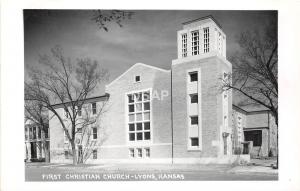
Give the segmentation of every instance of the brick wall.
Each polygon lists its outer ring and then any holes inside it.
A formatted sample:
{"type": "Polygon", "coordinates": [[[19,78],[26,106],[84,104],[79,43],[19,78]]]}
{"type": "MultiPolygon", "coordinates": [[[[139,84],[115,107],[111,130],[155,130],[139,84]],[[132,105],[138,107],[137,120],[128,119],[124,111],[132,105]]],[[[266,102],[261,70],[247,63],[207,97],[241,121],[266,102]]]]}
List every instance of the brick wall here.
{"type": "MultiPolygon", "coordinates": [[[[220,78],[222,77],[223,71],[227,72],[232,70],[224,64],[222,60],[217,57],[209,57],[211,58],[202,59],[176,64],[175,65],[173,60],[172,71],[173,95],[173,112],[174,146],[174,158],[191,157],[216,157],[220,155],[222,145],[221,134],[222,118],[223,120],[222,111],[222,98],[220,88],[220,78]],[[187,151],[187,127],[188,123],[187,104],[187,70],[201,67],[201,91],[202,103],[201,107],[202,111],[202,151],[187,151]]],[[[231,114],[231,101],[230,101],[228,109],[231,114]]],[[[230,96],[229,101],[231,99],[231,94],[230,96]]],[[[229,128],[231,125],[230,121],[229,128]]]]}

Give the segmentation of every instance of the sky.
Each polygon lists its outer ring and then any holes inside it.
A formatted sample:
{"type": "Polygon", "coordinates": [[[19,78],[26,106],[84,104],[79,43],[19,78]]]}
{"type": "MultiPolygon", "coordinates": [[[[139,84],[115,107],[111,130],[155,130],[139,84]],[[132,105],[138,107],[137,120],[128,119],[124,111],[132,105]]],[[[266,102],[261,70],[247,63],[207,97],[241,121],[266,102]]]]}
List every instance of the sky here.
{"type": "MultiPolygon", "coordinates": [[[[115,79],[129,68],[136,63],[142,63],[170,70],[172,61],[177,58],[177,31],[182,29],[182,23],[187,21],[196,19],[204,16],[211,15],[218,21],[227,37],[227,58],[238,50],[239,46],[236,40],[238,35],[244,31],[256,29],[260,30],[272,19],[277,16],[275,11],[207,11],[200,10],[182,11],[178,10],[174,11],[170,10],[131,10],[135,13],[130,20],[124,20],[121,27],[114,23],[108,24],[108,32],[99,29],[96,23],[91,20],[93,12],[86,10],[63,10],[51,11],[51,14],[44,14],[48,12],[38,10],[33,15],[31,11],[24,10],[24,35],[25,75],[29,67],[41,67],[38,61],[38,54],[50,54],[50,49],[59,44],[63,48],[65,56],[69,57],[74,61],[78,58],[87,57],[97,60],[102,68],[108,69],[110,77],[106,84],[115,79]]],[[[97,96],[104,94],[104,84],[102,84],[97,92],[97,96]]]]}

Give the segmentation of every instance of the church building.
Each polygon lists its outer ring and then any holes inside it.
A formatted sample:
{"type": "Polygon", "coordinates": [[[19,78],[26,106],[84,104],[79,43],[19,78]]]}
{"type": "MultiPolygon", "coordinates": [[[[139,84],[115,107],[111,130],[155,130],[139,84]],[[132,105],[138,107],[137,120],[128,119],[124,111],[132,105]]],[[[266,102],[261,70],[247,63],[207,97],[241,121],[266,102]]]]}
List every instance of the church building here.
{"type": "MultiPolygon", "coordinates": [[[[226,78],[228,73],[232,73],[232,65],[226,58],[226,36],[220,24],[211,16],[201,18],[183,23],[182,30],[177,31],[177,58],[170,62],[170,70],[155,67],[148,63],[136,63],[121,75],[105,86],[105,95],[89,99],[86,103],[96,113],[104,102],[107,108],[106,112],[102,115],[100,127],[95,127],[92,132],[92,138],[99,143],[92,150],[87,163],[94,163],[176,163],[231,163],[235,161],[237,156],[234,148],[241,147],[244,140],[243,126],[241,130],[237,130],[237,114],[233,116],[233,110],[242,114],[245,118],[251,115],[246,112],[235,108],[232,103],[232,91],[220,91],[221,79],[226,78]],[[238,138],[239,133],[243,135],[238,138]]],[[[51,162],[64,162],[71,161],[68,150],[68,143],[65,139],[64,132],[57,119],[54,117],[49,120],[50,132],[50,140],[51,162]]],[[[57,111],[63,115],[64,110],[61,104],[57,104],[57,111]]],[[[268,129],[267,125],[257,129],[251,127],[256,130],[268,129]]],[[[251,141],[251,136],[246,133],[247,141],[251,141]]],[[[81,149],[85,145],[78,145],[81,149]]],[[[263,130],[263,134],[268,132],[263,130]]],[[[265,145],[266,149],[270,147],[265,145]]],[[[264,154],[268,153],[267,149],[264,154]]]]}

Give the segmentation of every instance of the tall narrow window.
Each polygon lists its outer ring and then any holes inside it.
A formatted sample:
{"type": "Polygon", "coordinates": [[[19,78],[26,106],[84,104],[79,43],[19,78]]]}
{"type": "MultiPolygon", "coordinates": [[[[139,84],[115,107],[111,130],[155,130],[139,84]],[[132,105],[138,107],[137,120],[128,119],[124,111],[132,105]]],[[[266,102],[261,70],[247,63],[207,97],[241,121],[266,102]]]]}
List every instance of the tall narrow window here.
{"type": "Polygon", "coordinates": [[[218,50],[221,55],[222,53],[222,36],[220,32],[218,34],[218,50]]]}
{"type": "Polygon", "coordinates": [[[142,149],[141,148],[137,148],[137,154],[138,158],[142,158],[142,149]]]}
{"type": "Polygon", "coordinates": [[[81,106],[78,106],[77,113],[79,117],[83,114],[82,113],[81,106]]]}
{"type": "Polygon", "coordinates": [[[41,130],[42,129],[38,128],[38,139],[41,139],[41,130]]]}
{"type": "Polygon", "coordinates": [[[97,138],[97,128],[95,126],[93,129],[92,127],[92,132],[93,140],[96,140],[97,138]]]}
{"type": "Polygon", "coordinates": [[[192,34],[192,55],[198,55],[199,53],[199,31],[197,30],[198,31],[194,31],[190,34],[192,34]]]}
{"type": "Polygon", "coordinates": [[[148,159],[150,156],[150,148],[145,148],[145,155],[148,159]]]}
{"type": "Polygon", "coordinates": [[[36,139],[36,127],[33,127],[33,139],[36,139]]]}
{"type": "Polygon", "coordinates": [[[208,27],[203,29],[204,35],[204,53],[210,52],[209,51],[209,28],[208,27]]]}
{"type": "Polygon", "coordinates": [[[95,150],[97,149],[93,150],[93,159],[97,159],[97,150],[95,150]]]}
{"type": "Polygon", "coordinates": [[[186,34],[182,34],[182,57],[187,57],[187,34],[185,33],[186,34]]]}
{"type": "Polygon", "coordinates": [[[128,97],[128,125],[129,141],[142,141],[149,140],[151,139],[150,128],[150,114],[151,106],[150,108],[151,103],[150,96],[150,91],[145,91],[127,95],[128,97]]]}
{"type": "Polygon", "coordinates": [[[25,128],[25,139],[27,142],[28,138],[28,128],[25,128]]]}
{"type": "Polygon", "coordinates": [[[131,148],[130,147],[129,152],[130,157],[134,158],[135,156],[134,150],[135,149],[131,148]]]}
{"type": "Polygon", "coordinates": [[[92,103],[92,113],[94,116],[97,112],[97,107],[96,103],[92,103]]]}

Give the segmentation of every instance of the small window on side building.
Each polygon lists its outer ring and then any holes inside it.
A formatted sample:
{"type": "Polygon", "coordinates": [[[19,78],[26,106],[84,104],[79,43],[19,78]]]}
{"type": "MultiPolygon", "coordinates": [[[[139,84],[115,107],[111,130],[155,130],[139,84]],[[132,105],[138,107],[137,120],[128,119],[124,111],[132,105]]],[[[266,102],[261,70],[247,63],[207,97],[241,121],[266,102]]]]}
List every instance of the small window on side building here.
{"type": "Polygon", "coordinates": [[[192,116],[190,117],[191,119],[191,125],[198,125],[198,116],[192,116]]]}
{"type": "Polygon", "coordinates": [[[97,159],[97,150],[95,150],[97,149],[93,150],[93,159],[97,159]]]}
{"type": "Polygon", "coordinates": [[[140,82],[140,76],[135,76],[135,82],[140,82]]]}
{"type": "Polygon", "coordinates": [[[199,146],[199,138],[198,137],[194,137],[192,138],[191,139],[191,146],[194,147],[199,146]]]}
{"type": "Polygon", "coordinates": [[[190,76],[190,82],[198,81],[198,73],[197,72],[193,72],[189,74],[190,76]]]}

